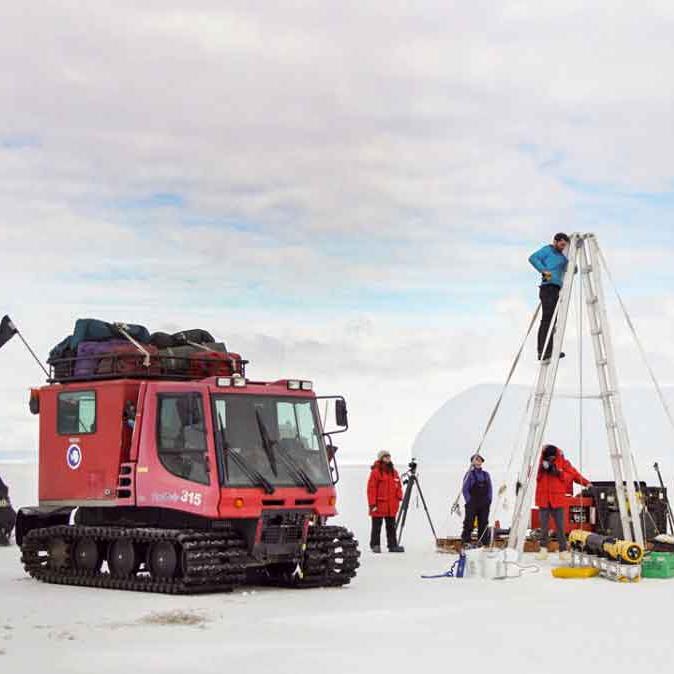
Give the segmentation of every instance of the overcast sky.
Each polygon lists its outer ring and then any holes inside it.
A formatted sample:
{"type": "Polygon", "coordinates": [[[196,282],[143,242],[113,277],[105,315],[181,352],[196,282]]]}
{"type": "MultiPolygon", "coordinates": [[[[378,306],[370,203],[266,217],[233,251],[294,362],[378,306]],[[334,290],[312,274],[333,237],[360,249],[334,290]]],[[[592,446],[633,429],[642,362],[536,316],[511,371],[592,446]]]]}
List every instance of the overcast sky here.
{"type": "MultiPolygon", "coordinates": [[[[450,397],[473,384],[502,380],[535,305],[537,278],[526,257],[559,230],[596,231],[663,381],[673,383],[674,216],[674,5],[669,1],[402,2],[170,1],[95,3],[42,1],[38,4],[4,3],[0,25],[0,217],[1,313],[9,313],[42,356],[83,316],[146,323],[151,330],[206,327],[252,361],[249,372],[257,378],[302,376],[314,379],[321,393],[344,393],[350,400],[352,431],[341,440],[343,460],[368,458],[383,446],[404,456],[425,420],[450,397]]],[[[0,352],[2,451],[34,452],[36,420],[27,413],[26,390],[43,379],[16,339],[0,352]]],[[[615,326],[627,383],[640,379],[621,326],[615,326]]]]}

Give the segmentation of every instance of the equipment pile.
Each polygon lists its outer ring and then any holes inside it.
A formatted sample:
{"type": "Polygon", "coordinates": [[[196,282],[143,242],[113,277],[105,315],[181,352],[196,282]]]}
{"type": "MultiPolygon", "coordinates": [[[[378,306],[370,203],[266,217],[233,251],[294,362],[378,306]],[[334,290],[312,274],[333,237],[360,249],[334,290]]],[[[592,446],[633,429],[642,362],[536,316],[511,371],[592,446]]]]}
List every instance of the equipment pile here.
{"type": "Polygon", "coordinates": [[[50,380],[61,382],[96,378],[100,379],[130,376],[157,378],[166,377],[192,379],[213,376],[245,376],[245,362],[239,354],[228,352],[226,344],[217,341],[207,330],[193,329],[170,334],[163,332],[150,333],[147,328],[141,325],[107,322],[95,319],[77,319],[72,334],[66,337],[51,350],[47,361],[51,369],[50,380]]]}

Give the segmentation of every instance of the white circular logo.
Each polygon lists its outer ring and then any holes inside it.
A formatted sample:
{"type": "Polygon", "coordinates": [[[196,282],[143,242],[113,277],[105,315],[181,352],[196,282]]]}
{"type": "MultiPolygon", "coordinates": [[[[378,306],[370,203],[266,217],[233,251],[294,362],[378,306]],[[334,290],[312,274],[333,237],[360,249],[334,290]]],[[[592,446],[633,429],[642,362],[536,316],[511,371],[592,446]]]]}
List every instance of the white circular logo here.
{"type": "Polygon", "coordinates": [[[78,445],[72,445],[68,447],[67,454],[66,458],[68,467],[73,470],[79,469],[82,461],[82,451],[78,445]]]}

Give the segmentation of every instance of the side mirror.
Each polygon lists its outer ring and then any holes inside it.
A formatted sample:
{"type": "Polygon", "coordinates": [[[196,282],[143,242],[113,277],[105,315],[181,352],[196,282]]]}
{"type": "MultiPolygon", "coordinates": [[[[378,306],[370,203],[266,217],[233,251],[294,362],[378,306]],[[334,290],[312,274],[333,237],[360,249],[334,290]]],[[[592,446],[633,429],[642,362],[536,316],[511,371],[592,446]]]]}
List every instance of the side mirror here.
{"type": "Polygon", "coordinates": [[[336,423],[338,426],[343,428],[348,427],[348,415],[346,403],[345,399],[338,398],[335,402],[336,423]]]}
{"type": "Polygon", "coordinates": [[[29,402],[29,409],[31,413],[35,415],[40,413],[40,409],[39,390],[35,389],[31,389],[31,392],[29,402]]]}

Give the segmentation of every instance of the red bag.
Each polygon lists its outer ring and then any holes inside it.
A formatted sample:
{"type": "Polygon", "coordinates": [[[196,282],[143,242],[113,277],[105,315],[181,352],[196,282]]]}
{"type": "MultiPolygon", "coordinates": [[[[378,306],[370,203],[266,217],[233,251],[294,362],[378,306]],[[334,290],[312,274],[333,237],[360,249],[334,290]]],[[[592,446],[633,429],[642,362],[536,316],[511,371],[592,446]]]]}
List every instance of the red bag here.
{"type": "Polygon", "coordinates": [[[158,351],[157,347],[148,344],[142,346],[150,355],[151,359],[149,368],[145,366],[145,355],[131,342],[115,344],[100,358],[96,372],[99,375],[118,375],[122,376],[137,375],[160,375],[160,365],[157,357],[158,351]]]}
{"type": "Polygon", "coordinates": [[[214,376],[231,376],[236,373],[241,375],[241,355],[233,353],[226,353],[210,351],[204,351],[193,354],[190,358],[189,376],[193,378],[204,378],[214,376]]]}

